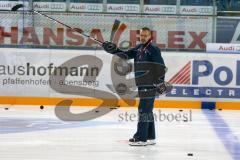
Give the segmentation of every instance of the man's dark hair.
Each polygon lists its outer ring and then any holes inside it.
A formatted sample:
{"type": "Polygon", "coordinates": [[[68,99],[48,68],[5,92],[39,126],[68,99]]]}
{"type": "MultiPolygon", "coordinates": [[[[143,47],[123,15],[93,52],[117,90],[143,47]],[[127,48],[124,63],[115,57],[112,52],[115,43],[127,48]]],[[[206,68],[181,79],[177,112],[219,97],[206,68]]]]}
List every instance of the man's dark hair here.
{"type": "Polygon", "coordinates": [[[150,32],[152,31],[147,27],[143,27],[141,30],[147,31],[146,30],[150,32]]]}

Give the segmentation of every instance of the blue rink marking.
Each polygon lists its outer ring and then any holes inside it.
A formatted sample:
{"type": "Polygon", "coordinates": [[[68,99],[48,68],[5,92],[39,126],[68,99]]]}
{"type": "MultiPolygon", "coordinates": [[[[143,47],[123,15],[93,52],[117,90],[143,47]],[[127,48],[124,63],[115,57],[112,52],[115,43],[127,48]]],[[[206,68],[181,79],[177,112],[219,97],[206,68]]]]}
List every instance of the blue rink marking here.
{"type": "Polygon", "coordinates": [[[114,125],[119,124],[119,122],[103,121],[98,121],[94,120],[90,121],[72,122],[63,121],[56,119],[36,118],[13,118],[5,117],[7,118],[1,117],[0,118],[0,134],[20,133],[25,132],[32,132],[48,130],[59,129],[75,128],[84,127],[92,127],[106,125],[114,125]]]}
{"type": "Polygon", "coordinates": [[[215,110],[210,111],[210,110],[203,109],[203,113],[205,114],[209,121],[211,125],[215,131],[219,138],[222,142],[224,145],[226,149],[230,154],[233,159],[234,160],[240,160],[240,146],[239,139],[235,136],[233,132],[228,125],[222,118],[215,110]]]}

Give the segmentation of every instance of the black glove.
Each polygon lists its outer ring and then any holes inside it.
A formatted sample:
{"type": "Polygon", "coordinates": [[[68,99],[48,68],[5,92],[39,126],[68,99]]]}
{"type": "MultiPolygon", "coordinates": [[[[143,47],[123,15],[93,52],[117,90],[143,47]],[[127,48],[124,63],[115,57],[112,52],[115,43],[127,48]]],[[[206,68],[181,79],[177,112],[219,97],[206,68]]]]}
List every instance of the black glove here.
{"type": "Polygon", "coordinates": [[[153,85],[156,89],[156,90],[160,95],[163,94],[167,93],[171,91],[173,87],[170,83],[166,82],[160,82],[162,83],[154,84],[153,85]]]}
{"type": "Polygon", "coordinates": [[[115,44],[111,42],[106,41],[102,43],[102,46],[105,51],[111,54],[115,54],[113,53],[117,52],[118,48],[117,48],[116,44],[115,44]]]}

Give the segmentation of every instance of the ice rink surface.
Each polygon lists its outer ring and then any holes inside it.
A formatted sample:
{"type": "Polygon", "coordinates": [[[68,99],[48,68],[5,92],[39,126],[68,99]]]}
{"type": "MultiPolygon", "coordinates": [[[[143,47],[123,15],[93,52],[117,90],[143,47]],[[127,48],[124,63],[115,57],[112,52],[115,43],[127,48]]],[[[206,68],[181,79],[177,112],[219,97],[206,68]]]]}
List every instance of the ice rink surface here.
{"type": "MultiPolygon", "coordinates": [[[[39,107],[33,106],[2,106],[0,108],[0,159],[3,160],[124,160],[139,160],[143,159],[150,160],[240,160],[240,111],[221,110],[213,110],[181,109],[164,109],[156,108],[154,111],[156,115],[156,124],[157,144],[153,146],[137,147],[129,146],[127,140],[132,137],[136,129],[137,117],[135,117],[137,113],[137,108],[118,108],[107,114],[94,120],[82,122],[68,122],[59,120],[54,113],[54,107],[46,106],[42,111],[39,107]],[[180,121],[170,119],[172,115],[174,116],[178,115],[182,116],[180,121]],[[163,120],[163,114],[169,117],[163,120]]],[[[93,108],[88,107],[72,107],[72,113],[79,113],[87,111],[93,108]]]]}

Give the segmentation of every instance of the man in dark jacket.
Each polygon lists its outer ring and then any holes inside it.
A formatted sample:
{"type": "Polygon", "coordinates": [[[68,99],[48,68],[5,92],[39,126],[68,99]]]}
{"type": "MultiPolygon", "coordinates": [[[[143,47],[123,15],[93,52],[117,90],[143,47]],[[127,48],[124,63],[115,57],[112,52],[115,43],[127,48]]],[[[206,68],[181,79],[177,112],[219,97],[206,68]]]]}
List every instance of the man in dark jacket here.
{"type": "MultiPolygon", "coordinates": [[[[137,131],[134,135],[129,141],[131,146],[142,146],[151,145],[155,144],[155,128],[153,112],[154,103],[156,92],[157,91],[155,85],[160,84],[164,82],[165,64],[161,54],[160,49],[156,45],[152,43],[151,36],[151,30],[146,27],[141,29],[140,35],[140,39],[141,43],[135,47],[127,51],[122,51],[118,49],[111,53],[117,55],[122,58],[127,59],[134,59],[134,63],[135,81],[138,88],[138,93],[140,100],[138,108],[138,112],[139,118],[138,120],[137,131]],[[144,67],[148,74],[144,72],[144,67]]],[[[106,44],[103,44],[103,48],[108,52],[106,48],[106,44]]]]}

